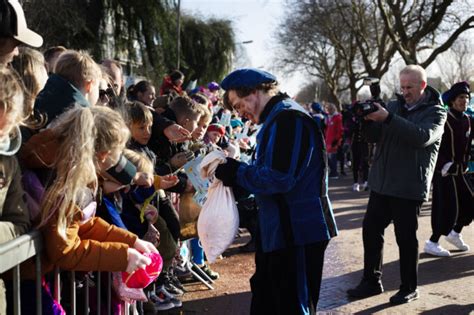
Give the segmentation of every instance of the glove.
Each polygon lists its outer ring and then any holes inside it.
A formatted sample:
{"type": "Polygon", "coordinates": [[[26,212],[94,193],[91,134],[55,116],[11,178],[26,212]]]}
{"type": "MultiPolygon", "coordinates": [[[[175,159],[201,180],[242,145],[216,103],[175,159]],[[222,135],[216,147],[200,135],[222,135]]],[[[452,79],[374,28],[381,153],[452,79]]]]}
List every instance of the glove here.
{"type": "Polygon", "coordinates": [[[217,178],[223,182],[224,186],[234,186],[236,183],[237,171],[240,166],[242,163],[236,160],[231,158],[227,158],[226,163],[222,164],[219,164],[217,168],[216,169],[215,174],[216,178],[217,178]]]}
{"type": "Polygon", "coordinates": [[[447,174],[452,175],[456,175],[457,173],[458,167],[458,163],[454,162],[450,167],[447,172],[447,174]]]}

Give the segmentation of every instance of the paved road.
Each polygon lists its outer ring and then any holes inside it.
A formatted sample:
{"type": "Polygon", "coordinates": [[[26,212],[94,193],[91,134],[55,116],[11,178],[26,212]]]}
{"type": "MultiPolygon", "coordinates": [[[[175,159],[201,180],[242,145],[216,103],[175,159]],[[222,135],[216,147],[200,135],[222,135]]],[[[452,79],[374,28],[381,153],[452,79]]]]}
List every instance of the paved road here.
{"type": "MultiPolygon", "coordinates": [[[[421,298],[415,302],[398,306],[391,306],[388,302],[389,298],[398,290],[399,282],[398,248],[396,244],[392,225],[387,229],[386,234],[384,258],[384,284],[386,292],[378,296],[356,301],[349,300],[344,291],[358,283],[362,275],[363,257],[361,226],[367,202],[368,193],[356,193],[351,191],[351,181],[348,177],[330,181],[330,197],[333,203],[336,218],[340,232],[339,236],[332,240],[327,251],[319,308],[321,314],[474,314],[474,252],[456,252],[450,257],[439,258],[421,254],[419,264],[419,279],[421,298]]],[[[248,314],[251,296],[248,280],[254,269],[252,254],[240,254],[236,248],[246,241],[245,237],[236,240],[235,244],[225,253],[224,258],[213,265],[213,269],[221,273],[221,278],[215,284],[215,290],[208,290],[205,286],[197,284],[186,284],[188,291],[183,298],[183,307],[172,311],[167,314],[196,314],[219,315],[248,314]]],[[[420,250],[422,250],[424,242],[430,235],[430,208],[428,202],[423,208],[419,221],[419,235],[420,250]]],[[[474,226],[469,226],[463,233],[467,243],[474,247],[474,226]]],[[[441,240],[447,248],[451,248],[441,240]]]]}

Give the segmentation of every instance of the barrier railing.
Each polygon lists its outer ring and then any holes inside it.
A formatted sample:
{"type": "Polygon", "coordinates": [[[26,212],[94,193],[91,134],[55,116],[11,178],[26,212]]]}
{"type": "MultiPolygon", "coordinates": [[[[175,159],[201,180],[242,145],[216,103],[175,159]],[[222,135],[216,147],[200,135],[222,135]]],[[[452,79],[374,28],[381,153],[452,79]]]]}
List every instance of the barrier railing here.
{"type": "MultiPolygon", "coordinates": [[[[41,255],[39,255],[43,248],[43,243],[41,233],[35,230],[27,234],[21,236],[4,244],[0,244],[0,274],[12,269],[13,295],[13,314],[18,315],[22,314],[21,309],[21,299],[20,288],[21,284],[20,277],[20,264],[34,256],[36,273],[35,286],[35,292],[36,314],[42,315],[42,286],[41,263],[41,255]]],[[[70,309],[67,314],[76,315],[78,306],[76,299],[77,284],[75,271],[70,271],[70,309]]],[[[57,267],[54,272],[54,297],[59,303],[61,299],[61,284],[60,271],[57,267]]],[[[89,314],[89,279],[86,274],[84,284],[84,303],[82,304],[84,314],[89,314]]],[[[101,315],[101,276],[99,272],[95,283],[97,291],[97,314],[101,315]]],[[[107,273],[107,315],[112,313],[111,305],[111,273],[107,273]]],[[[124,314],[129,315],[129,304],[125,302],[124,314]]],[[[32,297],[27,297],[30,302],[32,297]]]]}

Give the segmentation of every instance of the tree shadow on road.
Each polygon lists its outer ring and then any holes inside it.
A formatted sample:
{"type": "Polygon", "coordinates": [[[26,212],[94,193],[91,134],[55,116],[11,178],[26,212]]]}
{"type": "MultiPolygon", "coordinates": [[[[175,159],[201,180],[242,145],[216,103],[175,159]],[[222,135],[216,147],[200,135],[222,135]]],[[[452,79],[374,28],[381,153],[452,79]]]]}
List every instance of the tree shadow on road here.
{"type": "MultiPolygon", "coordinates": [[[[443,282],[455,279],[474,277],[474,271],[471,266],[474,266],[474,255],[465,253],[467,254],[460,254],[449,257],[445,257],[423,261],[427,256],[422,255],[419,264],[419,277],[418,281],[420,286],[443,282]]],[[[354,301],[347,297],[346,291],[350,288],[355,287],[360,281],[364,271],[360,270],[333,277],[323,279],[319,307],[322,310],[327,310],[336,309],[341,306],[349,304],[354,301]]],[[[399,268],[399,260],[384,264],[383,269],[384,274],[383,279],[384,288],[386,292],[393,291],[392,294],[396,292],[400,283],[399,268]]],[[[371,314],[392,306],[389,302],[372,307],[356,314],[371,314]]],[[[446,314],[466,314],[455,312],[446,312],[446,314]]],[[[429,314],[444,314],[441,312],[429,314]]],[[[327,267],[330,268],[331,263],[329,262],[327,267]]],[[[428,288],[421,291],[427,292],[428,288]]],[[[389,295],[386,296],[388,301],[389,295]]],[[[453,295],[457,294],[453,291],[453,295]]]]}
{"type": "Polygon", "coordinates": [[[474,304],[465,305],[461,305],[451,304],[449,305],[445,305],[441,307],[426,311],[420,313],[420,314],[425,315],[446,314],[469,314],[474,311],[474,304]]]}
{"type": "Polygon", "coordinates": [[[195,315],[199,314],[214,315],[220,315],[224,314],[229,315],[246,315],[250,313],[251,292],[242,292],[240,293],[232,294],[190,301],[183,303],[183,307],[178,309],[173,310],[166,313],[160,313],[158,314],[178,315],[195,315]]]}

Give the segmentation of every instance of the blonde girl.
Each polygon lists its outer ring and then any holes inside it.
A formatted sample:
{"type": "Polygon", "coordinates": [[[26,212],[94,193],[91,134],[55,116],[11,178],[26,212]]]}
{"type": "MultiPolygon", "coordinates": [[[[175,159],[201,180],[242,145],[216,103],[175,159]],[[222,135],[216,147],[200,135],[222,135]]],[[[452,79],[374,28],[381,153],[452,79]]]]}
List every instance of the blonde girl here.
{"type": "Polygon", "coordinates": [[[95,199],[98,186],[98,173],[103,172],[117,163],[130,136],[128,129],[120,115],[107,107],[75,107],[61,116],[52,131],[57,139],[59,146],[56,151],[56,158],[53,166],[56,172],[55,180],[46,192],[42,207],[41,226],[45,240],[47,257],[50,262],[64,269],[84,271],[123,271],[132,272],[139,268],[143,268],[152,261],[141,253],[157,252],[156,248],[150,243],[138,239],[136,235],[114,226],[95,216],[95,199]]]}

